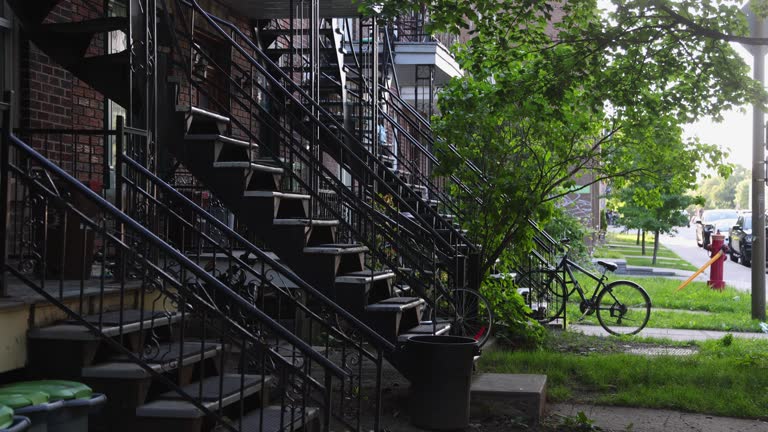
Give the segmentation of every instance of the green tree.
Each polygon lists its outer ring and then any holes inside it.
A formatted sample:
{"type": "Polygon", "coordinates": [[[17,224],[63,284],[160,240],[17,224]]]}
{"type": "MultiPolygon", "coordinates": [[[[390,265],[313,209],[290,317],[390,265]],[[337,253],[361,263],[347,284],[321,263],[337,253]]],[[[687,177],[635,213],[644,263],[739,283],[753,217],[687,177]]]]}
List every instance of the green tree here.
{"type": "MultiPolygon", "coordinates": [[[[470,30],[473,38],[452,48],[466,75],[449,83],[439,95],[440,116],[432,120],[435,131],[443,139],[437,145],[455,144],[459,155],[442,160],[439,175],[454,174],[470,186],[472,196],[461,190],[453,191],[465,205],[465,224],[483,247],[483,263],[486,270],[514,244],[517,251],[528,238],[527,218],[546,219],[552,213],[553,203],[576,187],[576,177],[589,174],[594,182],[612,178],[624,178],[628,185],[647,176],[664,178],[660,168],[648,154],[659,153],[672,160],[676,155],[666,143],[680,143],[680,125],[708,116],[719,119],[723,111],[748,102],[763,101],[764,91],[748,77],[748,67],[731,48],[729,41],[755,42],[744,37],[748,29],[738,4],[712,0],[615,0],[615,10],[601,15],[594,0],[570,0],[561,4],[563,14],[557,13],[556,2],[507,0],[435,0],[423,5],[393,0],[375,1],[383,6],[383,15],[400,13],[403,8],[426,8],[431,16],[433,30],[456,33],[470,30]],[[483,174],[468,168],[463,159],[471,159],[483,174]]],[[[695,154],[697,162],[728,173],[721,149],[691,140],[681,150],[695,154]]],[[[700,170],[695,166],[671,167],[688,179],[700,170]]],[[[659,196],[683,193],[678,189],[653,191],[659,196]]]]}
{"type": "Polygon", "coordinates": [[[751,178],[743,179],[736,185],[735,205],[739,209],[750,209],[750,196],[751,178]]]}
{"type": "MultiPolygon", "coordinates": [[[[739,208],[749,208],[748,202],[746,207],[740,207],[737,201],[737,187],[743,180],[751,181],[751,172],[742,166],[735,166],[733,171],[728,177],[718,176],[714,176],[704,180],[698,187],[698,193],[705,198],[705,207],[710,208],[731,208],[739,206],[739,208]]],[[[747,198],[748,196],[748,188],[747,190],[747,198]]]]}
{"type": "Polygon", "coordinates": [[[653,233],[654,237],[654,244],[652,258],[652,264],[656,265],[660,234],[670,233],[676,227],[684,225],[688,222],[688,216],[681,211],[693,204],[701,203],[701,197],[693,197],[684,193],[674,192],[672,188],[665,186],[660,187],[652,181],[641,181],[623,189],[618,193],[624,205],[622,209],[623,219],[634,228],[653,233]],[[647,190],[653,190],[656,192],[648,195],[647,190]]]}

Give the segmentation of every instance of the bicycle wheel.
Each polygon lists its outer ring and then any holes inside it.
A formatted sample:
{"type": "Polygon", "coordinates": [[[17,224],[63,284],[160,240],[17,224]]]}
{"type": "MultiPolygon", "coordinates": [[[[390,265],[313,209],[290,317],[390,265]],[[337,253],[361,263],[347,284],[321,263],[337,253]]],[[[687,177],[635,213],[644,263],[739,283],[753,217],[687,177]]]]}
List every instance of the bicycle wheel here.
{"type": "Polygon", "coordinates": [[[547,323],[563,316],[565,306],[565,302],[567,295],[565,283],[559,275],[554,271],[542,270],[534,270],[519,277],[517,281],[518,290],[525,298],[527,295],[527,302],[532,311],[531,317],[542,323],[547,323]]]}
{"type": "Polygon", "coordinates": [[[626,281],[618,281],[608,285],[602,290],[597,299],[597,318],[602,327],[611,334],[618,335],[631,335],[640,332],[646,325],[650,317],[651,301],[645,290],[637,284],[626,281]]]}
{"type": "Polygon", "coordinates": [[[446,319],[451,323],[451,334],[474,338],[480,347],[486,342],[491,333],[493,322],[493,316],[491,306],[487,299],[476,291],[464,288],[451,290],[449,293],[440,295],[436,300],[435,308],[432,319],[439,321],[446,319]]]}

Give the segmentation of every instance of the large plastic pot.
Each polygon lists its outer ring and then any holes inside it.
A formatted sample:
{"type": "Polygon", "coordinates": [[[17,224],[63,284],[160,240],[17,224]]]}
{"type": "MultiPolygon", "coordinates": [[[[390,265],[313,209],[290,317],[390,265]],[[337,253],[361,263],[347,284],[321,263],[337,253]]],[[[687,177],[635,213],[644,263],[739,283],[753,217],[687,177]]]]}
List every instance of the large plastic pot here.
{"type": "Polygon", "coordinates": [[[0,388],[0,404],[7,406],[13,409],[15,414],[26,417],[31,423],[28,430],[32,432],[47,432],[50,419],[63,407],[64,401],[57,401],[51,402],[48,394],[36,390],[24,388],[0,388]]]}
{"type": "Polygon", "coordinates": [[[79,382],[58,380],[43,380],[14,383],[0,389],[32,390],[48,394],[51,402],[60,401],[63,405],[61,409],[52,413],[48,418],[48,432],[88,432],[88,416],[102,407],[106,401],[106,397],[102,394],[94,394],[91,388],[79,382]]]}
{"type": "Polygon", "coordinates": [[[411,423],[419,427],[437,430],[454,430],[466,428],[469,423],[470,397],[470,389],[474,355],[479,354],[479,348],[475,340],[471,338],[454,336],[415,336],[407,340],[406,347],[407,357],[413,372],[410,391],[411,423]]]}

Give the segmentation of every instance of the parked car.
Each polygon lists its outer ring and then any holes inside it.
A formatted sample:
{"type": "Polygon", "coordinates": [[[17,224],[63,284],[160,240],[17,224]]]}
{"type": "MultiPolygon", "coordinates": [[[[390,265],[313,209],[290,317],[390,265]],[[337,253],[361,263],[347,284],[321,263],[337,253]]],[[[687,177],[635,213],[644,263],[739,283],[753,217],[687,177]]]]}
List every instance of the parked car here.
{"type": "Polygon", "coordinates": [[[711,210],[705,210],[702,214],[701,219],[695,220],[696,228],[696,237],[697,245],[704,248],[710,244],[710,239],[712,234],[718,231],[717,221],[723,221],[720,227],[720,232],[728,232],[730,228],[735,224],[738,218],[739,214],[737,210],[729,209],[715,209],[711,210]]]}
{"type": "Polygon", "coordinates": [[[731,260],[735,262],[737,261],[746,266],[750,266],[752,258],[752,244],[754,240],[754,236],[752,233],[752,216],[751,212],[745,212],[739,216],[736,223],[732,228],[730,234],[730,239],[728,244],[730,249],[729,255],[731,260]]]}

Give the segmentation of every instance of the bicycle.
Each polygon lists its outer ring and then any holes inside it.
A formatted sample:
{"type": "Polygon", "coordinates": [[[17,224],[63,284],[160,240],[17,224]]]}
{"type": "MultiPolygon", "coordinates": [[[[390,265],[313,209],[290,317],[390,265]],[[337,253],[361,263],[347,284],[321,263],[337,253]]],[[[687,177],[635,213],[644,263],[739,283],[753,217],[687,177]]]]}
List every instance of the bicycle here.
{"type": "Polygon", "coordinates": [[[561,243],[565,251],[557,266],[534,270],[517,277],[517,285],[521,291],[527,294],[533,317],[542,323],[548,323],[563,316],[568,299],[575,291],[580,297],[579,309],[582,314],[578,321],[584,320],[587,316],[596,314],[598,322],[608,333],[616,335],[630,335],[637,334],[647,325],[652,307],[650,298],[645,290],[635,282],[622,280],[606,283],[607,278],[606,273],[615,271],[618,267],[615,263],[603,261],[596,262],[603,269],[599,276],[582,267],[570,259],[568,255],[567,239],[561,243]],[[579,282],[574,275],[574,270],[587,276],[597,283],[591,297],[587,295],[579,282]]]}

